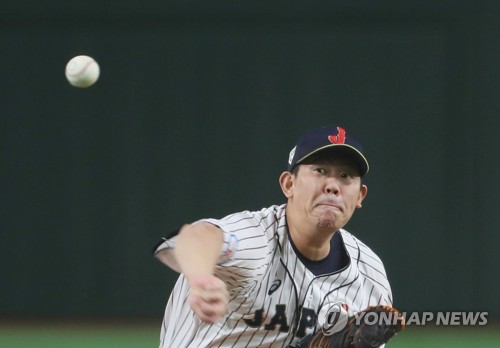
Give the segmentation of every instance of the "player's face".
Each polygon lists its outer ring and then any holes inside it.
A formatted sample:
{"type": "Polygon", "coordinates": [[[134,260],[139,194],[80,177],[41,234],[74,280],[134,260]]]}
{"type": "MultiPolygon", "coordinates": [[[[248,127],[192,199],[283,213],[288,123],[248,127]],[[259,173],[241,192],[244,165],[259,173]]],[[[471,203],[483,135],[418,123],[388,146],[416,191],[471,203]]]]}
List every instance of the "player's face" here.
{"type": "Polygon", "coordinates": [[[290,213],[295,214],[297,220],[311,223],[322,229],[336,230],[346,225],[357,208],[361,207],[361,203],[366,195],[367,187],[362,185],[358,170],[353,163],[345,159],[340,158],[336,159],[320,159],[301,165],[296,175],[290,174],[284,179],[288,186],[282,190],[289,199],[288,203],[290,213]]]}

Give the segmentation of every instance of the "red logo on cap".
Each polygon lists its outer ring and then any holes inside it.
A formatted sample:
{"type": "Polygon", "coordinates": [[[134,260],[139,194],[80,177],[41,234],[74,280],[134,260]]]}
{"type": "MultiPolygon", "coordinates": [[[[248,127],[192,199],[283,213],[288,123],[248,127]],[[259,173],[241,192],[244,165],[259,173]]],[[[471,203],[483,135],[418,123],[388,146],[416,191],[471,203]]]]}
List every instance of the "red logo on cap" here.
{"type": "Polygon", "coordinates": [[[328,138],[330,142],[337,144],[344,144],[346,140],[346,133],[345,129],[341,128],[342,127],[337,127],[338,133],[337,135],[330,135],[328,138]]]}

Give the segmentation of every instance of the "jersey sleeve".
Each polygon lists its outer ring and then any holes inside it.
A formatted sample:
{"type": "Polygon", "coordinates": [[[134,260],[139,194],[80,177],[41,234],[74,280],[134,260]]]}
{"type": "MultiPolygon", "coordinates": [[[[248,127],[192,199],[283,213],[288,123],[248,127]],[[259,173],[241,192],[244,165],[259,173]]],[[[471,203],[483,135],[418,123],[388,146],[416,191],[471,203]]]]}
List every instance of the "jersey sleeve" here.
{"type": "Polygon", "coordinates": [[[180,230],[179,228],[171,233],[167,236],[162,238],[153,248],[152,252],[155,257],[161,262],[176,272],[181,272],[175,258],[173,251],[178,234],[180,230]]]}
{"type": "Polygon", "coordinates": [[[216,275],[220,277],[224,280],[243,280],[250,281],[260,276],[260,271],[266,268],[263,266],[268,263],[272,248],[270,244],[273,240],[272,236],[266,234],[272,229],[267,218],[267,214],[260,212],[244,212],[232,215],[220,220],[209,219],[203,220],[219,227],[223,232],[223,245],[216,268],[216,275]]]}
{"type": "MultiPolygon", "coordinates": [[[[250,277],[258,275],[258,270],[263,268],[262,265],[267,262],[270,252],[269,240],[273,241],[272,234],[272,229],[273,219],[268,218],[268,214],[264,211],[252,212],[246,211],[230,215],[220,219],[202,219],[197,222],[207,222],[220,228],[223,233],[223,243],[216,267],[216,275],[221,277],[237,279],[250,277]]],[[[153,253],[159,260],[175,271],[180,271],[173,254],[177,237],[179,230],[162,239],[154,248],[153,253]]]]}

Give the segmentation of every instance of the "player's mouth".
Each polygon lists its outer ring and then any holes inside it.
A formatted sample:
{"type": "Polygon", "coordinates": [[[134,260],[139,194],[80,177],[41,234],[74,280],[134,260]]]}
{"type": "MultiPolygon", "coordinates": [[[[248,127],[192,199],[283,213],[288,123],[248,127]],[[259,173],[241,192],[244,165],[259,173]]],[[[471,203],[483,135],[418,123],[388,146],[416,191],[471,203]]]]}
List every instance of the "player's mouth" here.
{"type": "Polygon", "coordinates": [[[324,207],[330,207],[340,211],[341,212],[343,212],[343,207],[339,204],[335,202],[329,201],[321,201],[316,204],[317,207],[323,206],[324,207]]]}

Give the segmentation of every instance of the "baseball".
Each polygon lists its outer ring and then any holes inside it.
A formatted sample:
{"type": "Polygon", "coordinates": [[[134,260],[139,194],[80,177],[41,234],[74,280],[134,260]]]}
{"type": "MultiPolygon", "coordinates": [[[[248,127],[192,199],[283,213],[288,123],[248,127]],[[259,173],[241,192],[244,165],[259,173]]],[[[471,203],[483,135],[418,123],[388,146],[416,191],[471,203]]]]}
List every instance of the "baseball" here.
{"type": "Polygon", "coordinates": [[[98,80],[100,73],[100,69],[98,64],[92,57],[84,55],[74,56],[66,65],[65,73],[66,77],[70,84],[76,87],[81,88],[86,88],[91,86],[98,80]]]}

